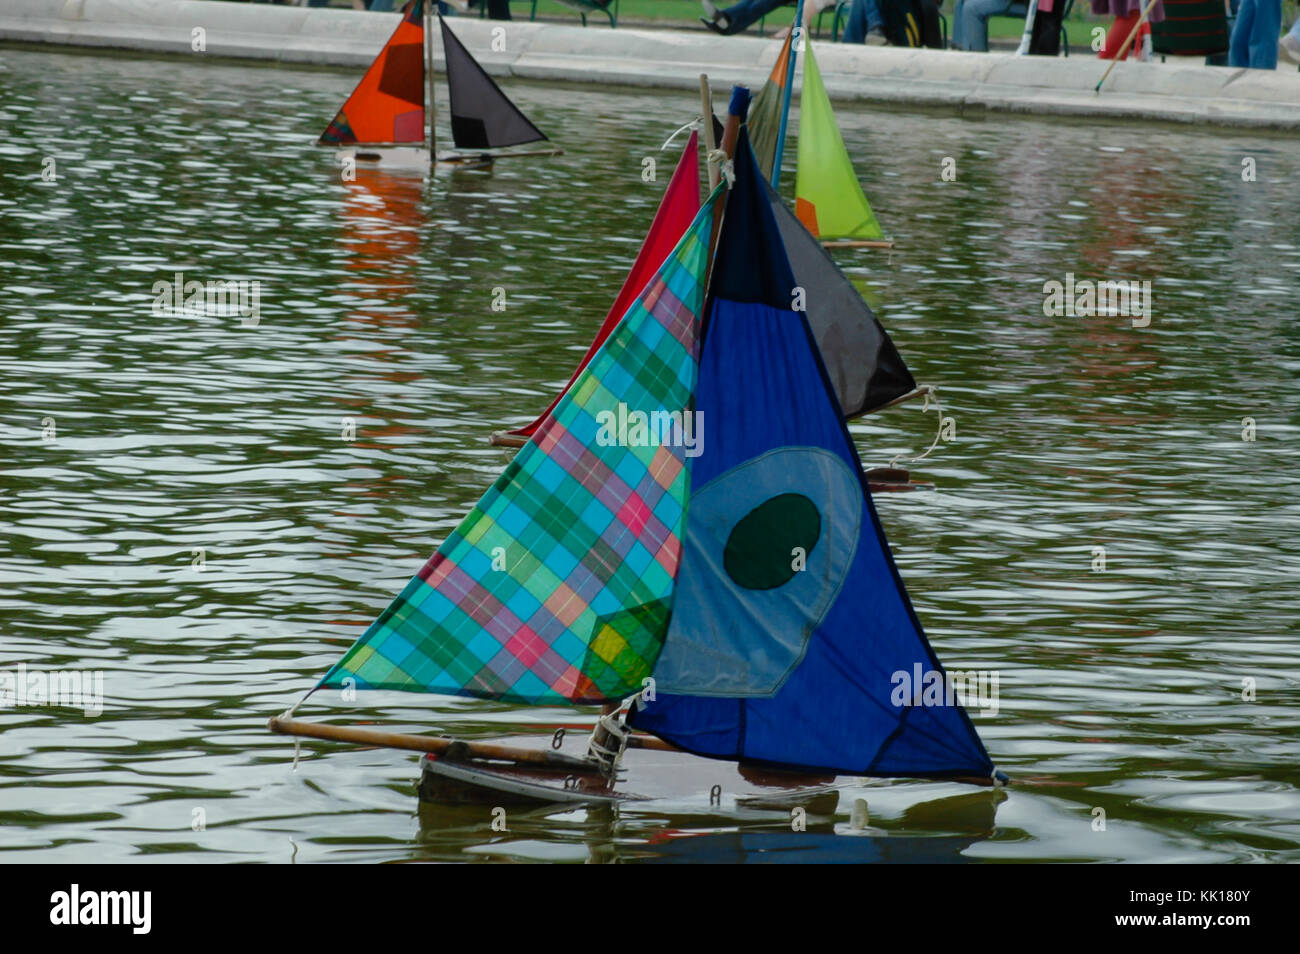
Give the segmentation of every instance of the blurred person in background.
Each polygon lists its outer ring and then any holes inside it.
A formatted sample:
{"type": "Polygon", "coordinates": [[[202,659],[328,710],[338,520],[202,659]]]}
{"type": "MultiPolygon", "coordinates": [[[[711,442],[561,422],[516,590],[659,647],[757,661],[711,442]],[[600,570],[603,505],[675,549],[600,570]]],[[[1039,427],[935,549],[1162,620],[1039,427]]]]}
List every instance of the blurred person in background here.
{"type": "Polygon", "coordinates": [[[852,0],[840,42],[873,45],[883,45],[887,42],[884,34],[883,19],[877,0],[852,0]]]}
{"type": "MultiPolygon", "coordinates": [[[[809,36],[815,19],[823,10],[830,10],[833,16],[837,0],[804,0],[802,25],[805,32],[804,36],[809,36]]],[[[773,34],[773,38],[783,40],[789,34],[791,27],[785,27],[773,34]]]]}
{"type": "Polygon", "coordinates": [[[777,8],[786,4],[789,0],[742,0],[732,6],[719,10],[711,0],[701,0],[704,13],[699,19],[709,29],[722,35],[733,35],[743,31],[777,8]]]}
{"type": "Polygon", "coordinates": [[[1281,28],[1281,0],[1241,0],[1231,35],[1229,50],[1229,65],[1233,67],[1271,70],[1277,67],[1280,46],[1278,38],[1281,28]]]}
{"type": "Polygon", "coordinates": [[[1300,16],[1296,21],[1287,35],[1283,36],[1279,43],[1278,55],[1282,61],[1293,64],[1300,64],[1300,16]]]}
{"type": "MultiPolygon", "coordinates": [[[[1101,59],[1114,59],[1139,20],[1147,4],[1143,0],[1091,0],[1092,13],[1104,16],[1110,15],[1115,18],[1106,36],[1102,47],[1098,54],[1101,59]]],[[[1139,32],[1125,54],[1127,58],[1138,58],[1142,55],[1143,38],[1150,33],[1149,23],[1162,22],[1165,18],[1163,3],[1156,2],[1139,32]]]]}
{"type": "Polygon", "coordinates": [[[988,52],[988,20],[993,16],[1007,13],[1012,5],[1013,0],[957,0],[953,13],[952,38],[952,47],[961,50],[979,52],[988,52]]]}

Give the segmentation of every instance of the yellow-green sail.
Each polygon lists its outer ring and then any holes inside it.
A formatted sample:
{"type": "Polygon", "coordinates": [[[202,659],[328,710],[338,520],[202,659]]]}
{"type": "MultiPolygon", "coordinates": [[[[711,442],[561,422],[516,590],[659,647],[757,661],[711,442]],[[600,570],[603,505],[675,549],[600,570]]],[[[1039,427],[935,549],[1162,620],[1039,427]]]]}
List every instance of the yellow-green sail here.
{"type": "Polygon", "coordinates": [[[801,115],[798,142],[796,196],[796,212],[799,219],[812,234],[822,240],[883,240],[883,233],[861,188],[836,123],[811,44],[806,45],[807,52],[801,98],[801,115]]]}

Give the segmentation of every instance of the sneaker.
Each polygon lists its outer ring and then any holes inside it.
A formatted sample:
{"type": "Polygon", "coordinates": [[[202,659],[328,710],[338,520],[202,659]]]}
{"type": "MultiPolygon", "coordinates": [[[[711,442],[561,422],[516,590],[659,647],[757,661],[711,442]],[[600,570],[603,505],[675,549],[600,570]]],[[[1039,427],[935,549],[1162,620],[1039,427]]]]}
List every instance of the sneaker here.
{"type": "Polygon", "coordinates": [[[720,12],[710,0],[701,0],[705,15],[709,21],[716,22],[720,16],[720,12]]]}
{"type": "Polygon", "coordinates": [[[1300,40],[1297,40],[1292,34],[1287,34],[1280,39],[1278,50],[1279,58],[1292,63],[1300,64],[1300,40]]]}
{"type": "Polygon", "coordinates": [[[700,22],[708,29],[720,35],[727,35],[726,30],[730,25],[730,21],[725,15],[719,14],[717,20],[712,20],[703,16],[699,18],[700,22]]]}
{"type": "Polygon", "coordinates": [[[887,45],[888,42],[882,30],[876,29],[868,33],[864,40],[865,45],[870,46],[880,46],[887,45]]]}

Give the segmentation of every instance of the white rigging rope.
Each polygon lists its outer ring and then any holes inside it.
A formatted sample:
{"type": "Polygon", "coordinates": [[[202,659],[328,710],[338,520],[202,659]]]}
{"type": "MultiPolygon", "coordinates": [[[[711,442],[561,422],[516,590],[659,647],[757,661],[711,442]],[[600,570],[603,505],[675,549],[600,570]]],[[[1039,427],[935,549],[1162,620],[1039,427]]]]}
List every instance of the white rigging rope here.
{"type": "Polygon", "coordinates": [[[677,137],[688,130],[701,130],[703,127],[703,117],[696,117],[696,118],[680,127],[673,132],[663,144],[660,148],[661,151],[667,150],[672,144],[677,137]]]}
{"type": "MultiPolygon", "coordinates": [[[[941,406],[937,396],[937,390],[934,386],[924,385],[917,389],[924,393],[923,413],[930,409],[932,400],[938,417],[938,422],[935,437],[930,446],[919,456],[906,458],[909,463],[913,463],[923,460],[933,452],[941,440],[944,422],[944,418],[941,406]]],[[[895,468],[900,460],[904,459],[904,455],[900,454],[890,460],[889,468],[895,468]]]]}

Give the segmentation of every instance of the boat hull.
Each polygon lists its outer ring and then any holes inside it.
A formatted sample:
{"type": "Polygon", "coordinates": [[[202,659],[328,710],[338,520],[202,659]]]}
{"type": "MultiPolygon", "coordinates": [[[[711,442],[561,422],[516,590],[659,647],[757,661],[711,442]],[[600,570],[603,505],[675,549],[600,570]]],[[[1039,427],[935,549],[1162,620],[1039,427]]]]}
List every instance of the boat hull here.
{"type": "MultiPolygon", "coordinates": [[[[383,146],[360,145],[338,147],[338,155],[340,163],[353,160],[358,168],[373,168],[408,172],[427,171],[429,167],[429,152],[427,146],[418,145],[403,145],[383,146]]],[[[444,152],[437,155],[437,166],[451,168],[486,168],[492,165],[494,156],[484,153],[468,153],[444,152]]]]}
{"type": "MultiPolygon", "coordinates": [[[[708,810],[777,813],[787,817],[797,807],[812,815],[834,815],[840,794],[834,777],[796,774],[697,756],[662,745],[655,748],[628,747],[621,761],[617,780],[608,780],[594,770],[586,773],[494,761],[427,755],[421,759],[422,775],[417,787],[422,803],[446,805],[601,805],[644,803],[677,803],[680,807],[698,811],[708,810]]],[[[586,744],[585,735],[576,732],[569,738],[569,755],[578,755],[586,744]]],[[[538,747],[537,736],[499,741],[514,747],[538,747]]]]}

